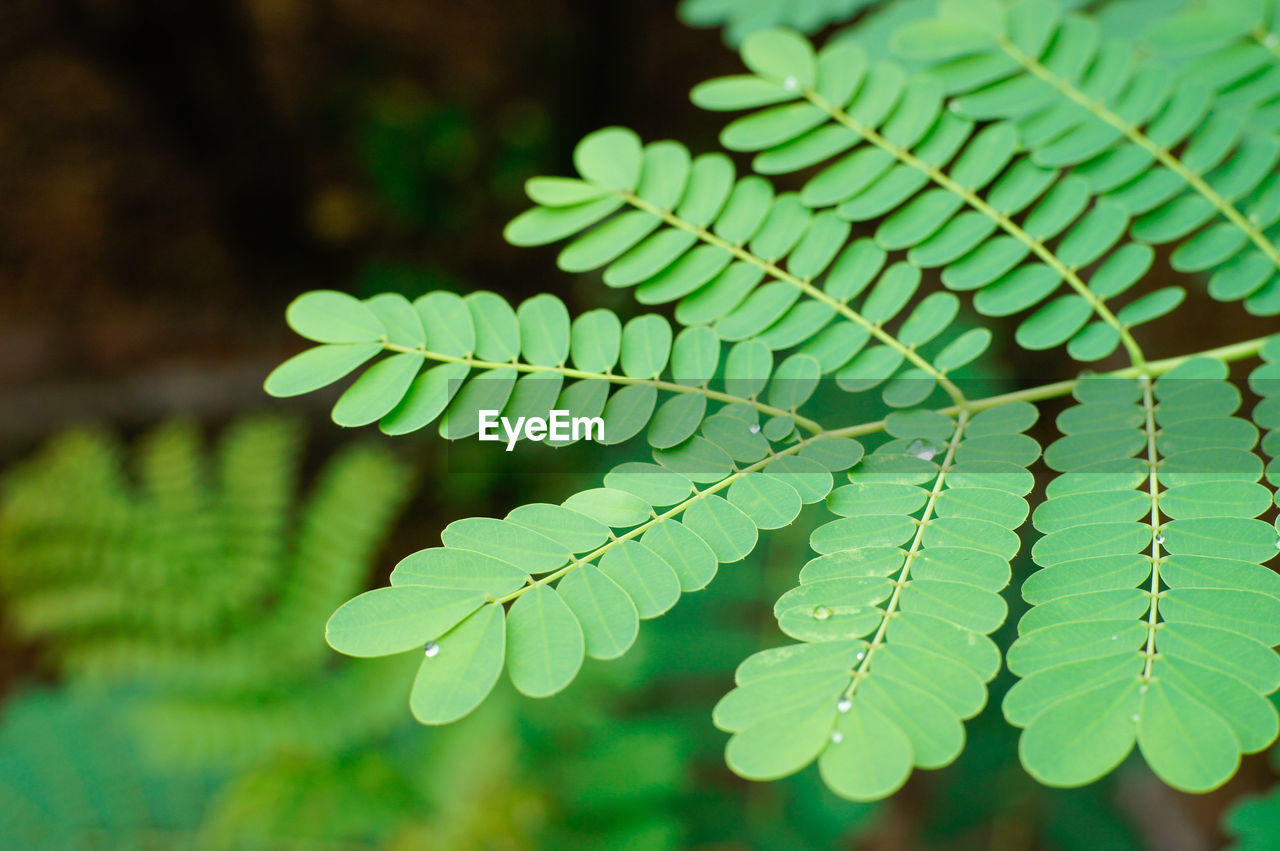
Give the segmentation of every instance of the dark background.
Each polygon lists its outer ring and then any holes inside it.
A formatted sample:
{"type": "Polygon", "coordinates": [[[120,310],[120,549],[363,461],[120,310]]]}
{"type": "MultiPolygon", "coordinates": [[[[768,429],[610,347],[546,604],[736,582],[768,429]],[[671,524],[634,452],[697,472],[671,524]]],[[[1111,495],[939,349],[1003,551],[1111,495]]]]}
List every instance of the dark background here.
{"type": "MultiPolygon", "coordinates": [[[[244,413],[268,410],[303,414],[321,451],[349,439],[327,420],[325,394],[289,402],[266,399],[260,385],[270,368],[302,347],[283,322],[284,306],[301,291],[334,287],[361,296],[395,290],[412,297],[434,288],[495,290],[516,302],[534,292],[555,291],[575,314],[594,306],[634,309],[594,276],[568,276],[555,269],[553,248],[521,250],[502,241],[502,225],[527,205],[520,187],[529,175],[567,173],[575,141],[607,124],[627,124],[648,140],[678,138],[696,152],[713,149],[722,120],[687,103],[693,83],[740,67],[718,32],[681,26],[669,3],[649,0],[107,0],[3,0],[0,4],[0,466],[21,459],[65,426],[100,421],[132,437],[173,414],[192,415],[213,430],[244,413]]],[[[680,769],[686,790],[670,812],[687,827],[681,841],[705,847],[758,847],[783,836],[875,848],[917,847],[927,842],[958,848],[1114,847],[1207,848],[1219,844],[1218,817],[1238,792],[1266,787],[1269,769],[1255,756],[1225,790],[1200,799],[1173,793],[1139,770],[1096,793],[1044,793],[1012,764],[1014,736],[991,710],[970,728],[971,748],[953,770],[918,773],[906,790],[877,814],[824,802],[820,829],[789,833],[774,824],[813,783],[776,794],[734,779],[714,759],[680,769]],[[698,789],[717,787],[722,815],[707,814],[698,789]],[[749,811],[757,823],[734,822],[749,811]]],[[[437,530],[459,515],[497,514],[530,497],[525,480],[497,482],[499,469],[418,496],[386,551],[395,554],[433,544],[437,530]]],[[[1235,311],[1205,312],[1191,304],[1163,323],[1161,340],[1143,340],[1155,358],[1265,334],[1270,328],[1235,311]]],[[[35,649],[0,633],[4,640],[3,685],[52,679],[35,649]]],[[[716,753],[723,743],[705,717],[726,683],[724,670],[694,692],[699,749],[716,753]]],[[[1068,377],[1076,368],[1052,355],[1007,357],[1004,367],[1025,381],[1068,377]]],[[[803,537],[742,567],[771,562],[785,579],[803,557],[803,537]]],[[[672,641],[701,628],[697,620],[669,628],[672,641]]]]}

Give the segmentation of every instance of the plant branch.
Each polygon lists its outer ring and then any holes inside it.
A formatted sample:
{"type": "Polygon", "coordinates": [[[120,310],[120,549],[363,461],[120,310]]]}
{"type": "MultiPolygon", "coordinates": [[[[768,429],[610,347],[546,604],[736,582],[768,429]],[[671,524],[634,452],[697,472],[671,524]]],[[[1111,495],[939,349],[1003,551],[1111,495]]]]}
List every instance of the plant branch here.
{"type": "Polygon", "coordinates": [[[904,358],[936,380],[957,405],[965,402],[964,394],[945,375],[916,352],[914,348],[904,344],[878,324],[870,321],[841,301],[833,298],[811,283],[783,270],[775,264],[756,256],[740,246],[732,244],[704,228],[693,224],[644,200],[631,192],[621,192],[622,197],[630,204],[660,218],[668,224],[694,234],[699,240],[722,249],[739,259],[757,266],[773,278],[793,285],[810,297],[830,307],[836,312],[865,329],[880,342],[902,354],[904,358]]]}
{"type": "Polygon", "coordinates": [[[827,101],[810,88],[803,93],[807,100],[830,115],[835,121],[891,155],[904,164],[919,171],[940,187],[956,195],[972,208],[995,222],[1000,228],[1020,242],[1068,283],[1102,321],[1116,329],[1132,363],[1140,366],[1145,359],[1141,349],[1127,327],[1123,325],[1099,297],[1089,289],[1075,270],[1064,263],[1040,240],[1034,238],[1008,216],[998,211],[975,192],[959,184],[940,169],[925,162],[909,151],[894,144],[872,128],[861,123],[843,110],[827,101]]]}

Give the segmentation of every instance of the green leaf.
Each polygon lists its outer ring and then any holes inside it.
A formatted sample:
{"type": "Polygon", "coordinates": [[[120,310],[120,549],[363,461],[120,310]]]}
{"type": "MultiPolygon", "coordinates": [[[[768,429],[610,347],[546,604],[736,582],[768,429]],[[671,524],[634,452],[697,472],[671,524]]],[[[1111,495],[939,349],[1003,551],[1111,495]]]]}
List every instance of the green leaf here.
{"type": "Polygon", "coordinates": [[[652,506],[665,506],[674,504],[683,500],[693,492],[693,486],[690,480],[680,475],[668,471],[657,465],[638,462],[627,462],[616,467],[605,476],[604,483],[606,487],[633,493],[652,506]]]}
{"type": "Polygon", "coordinates": [[[564,501],[563,506],[596,520],[606,526],[617,528],[629,528],[649,520],[652,514],[650,506],[634,494],[605,487],[590,489],[576,493],[564,501]]]}
{"type": "Polygon", "coordinates": [[[441,354],[457,357],[466,357],[475,350],[475,330],[467,302],[452,292],[436,291],[419,298],[413,303],[425,330],[428,349],[441,354]]]}
{"type": "Polygon", "coordinates": [[[639,617],[643,619],[653,618],[666,612],[678,601],[681,591],[679,580],[672,567],[656,553],[643,544],[634,540],[620,540],[603,555],[600,561],[600,570],[623,589],[634,602],[639,617]]]}
{"type": "Polygon", "coordinates": [[[405,434],[425,427],[444,411],[462,385],[471,369],[464,363],[444,363],[420,373],[415,379],[397,406],[382,418],[379,428],[385,433],[391,435],[405,434]]]}
{"type": "Polygon", "coordinates": [[[586,655],[599,659],[611,659],[619,657],[630,648],[638,634],[639,622],[636,607],[626,592],[613,580],[594,565],[586,564],[566,575],[557,586],[556,590],[580,623],[584,637],[586,655]]]}
{"type": "Polygon", "coordinates": [[[601,188],[577,179],[558,177],[533,177],[525,183],[526,194],[537,204],[546,206],[559,207],[575,205],[601,197],[604,192],[601,188]]]}
{"type": "Polygon", "coordinates": [[[757,527],[748,515],[718,495],[709,495],[694,503],[685,512],[683,518],[684,525],[707,543],[720,563],[738,562],[754,549],[758,535],[757,527]]]}
{"type": "Polygon", "coordinates": [[[830,742],[819,759],[819,771],[826,784],[837,794],[850,800],[865,801],[886,797],[901,787],[909,776],[913,762],[913,752],[910,740],[904,732],[886,716],[860,699],[855,699],[849,711],[837,715],[830,742]]]}
{"type": "Polygon", "coordinates": [[[437,639],[485,603],[485,596],[470,589],[407,585],[374,589],[358,596],[347,602],[332,615],[326,627],[326,639],[333,648],[348,655],[368,657],[389,655],[421,647],[428,641],[437,639]]]}
{"type": "Polygon", "coordinates": [[[1130,752],[1137,738],[1139,699],[1137,678],[1126,678],[1068,697],[1037,715],[1029,724],[1020,741],[1019,754],[1025,768],[1036,780],[1049,786],[1071,787],[1093,782],[1116,767],[1130,752]]]}
{"type": "Polygon", "coordinates": [[[1221,785],[1235,773],[1240,761],[1239,747],[1228,725],[1217,715],[1199,702],[1164,680],[1157,680],[1151,684],[1140,703],[1137,728],[1138,743],[1145,759],[1159,778],[1174,788],[1190,792],[1206,792],[1221,785]]]}
{"type": "Polygon", "coordinates": [[[426,341],[425,334],[421,321],[413,306],[404,296],[397,293],[384,293],[365,300],[366,306],[375,314],[386,330],[389,343],[412,348],[424,347],[426,341]]]}
{"type": "Polygon", "coordinates": [[[651,384],[637,384],[624,387],[609,398],[605,404],[601,416],[605,423],[605,438],[600,442],[611,445],[624,442],[634,436],[651,421],[657,398],[657,389],[651,384]]]}
{"type": "MultiPolygon", "coordinates": [[[[517,373],[514,368],[505,367],[488,370],[455,388],[460,382],[445,374],[440,375],[435,383],[427,388],[434,393],[452,391],[454,395],[439,426],[439,432],[442,437],[453,440],[469,437],[479,432],[479,410],[502,410],[509,400],[516,381],[517,373]],[[446,387],[440,388],[442,382],[446,387]]],[[[434,397],[428,397],[428,401],[434,401],[434,397]]]]}
{"type": "Polygon", "coordinates": [[[643,544],[658,555],[676,573],[682,592],[701,590],[714,578],[718,568],[718,561],[715,554],[707,543],[682,524],[672,518],[665,518],[647,530],[640,539],[643,544]]]}
{"type": "Polygon", "coordinates": [[[580,314],[572,323],[570,348],[575,368],[587,372],[602,373],[611,370],[617,362],[621,345],[621,323],[612,311],[597,309],[580,314]]]}
{"type": "Polygon", "coordinates": [[[321,345],[307,350],[291,358],[273,370],[264,383],[264,390],[272,396],[287,397],[305,394],[326,386],[344,377],[382,351],[382,346],[376,343],[356,344],[321,345]]]}
{"type": "Polygon", "coordinates": [[[676,382],[690,386],[706,386],[715,374],[719,363],[720,349],[720,340],[708,327],[685,328],[675,339],[671,354],[671,373],[676,382]]]}
{"type": "Polygon", "coordinates": [[[570,346],[570,321],[567,309],[559,299],[551,295],[543,294],[532,297],[523,302],[517,311],[520,343],[524,358],[528,363],[545,366],[563,365],[568,358],[570,346]]]}
{"type": "Polygon", "coordinates": [[[564,546],[547,536],[509,521],[481,517],[463,519],[452,522],[441,532],[441,541],[448,547],[479,552],[516,566],[530,574],[546,573],[562,566],[569,560],[570,554],[564,546]]]}
{"type": "Polygon", "coordinates": [[[627,191],[634,190],[639,182],[642,159],[642,144],[635,132],[619,127],[609,127],[595,132],[583,138],[573,152],[574,166],[586,180],[611,189],[627,191]]]}
{"type": "Polygon", "coordinates": [[[532,246],[548,244],[565,238],[595,224],[625,204],[623,197],[610,193],[602,197],[565,207],[552,207],[538,206],[524,212],[508,223],[503,232],[504,238],[514,246],[532,246]]]}
{"type": "Polygon", "coordinates": [[[969,24],[956,20],[943,20],[926,20],[915,22],[898,30],[892,40],[892,48],[895,53],[905,58],[917,60],[943,60],[983,51],[995,44],[992,33],[980,24],[969,24]]]}
{"type": "Polygon", "coordinates": [[[608,527],[591,517],[566,507],[540,503],[521,505],[507,514],[506,520],[534,531],[556,542],[572,553],[584,553],[595,549],[605,543],[610,533],[608,527]]]}
{"type": "Polygon", "coordinates": [[[507,637],[506,652],[508,672],[512,682],[518,691],[531,697],[547,697],[565,688],[575,677],[582,664],[584,656],[584,634],[577,618],[555,590],[546,585],[535,585],[514,602],[507,614],[507,637]]]}
{"type": "Polygon", "coordinates": [[[971,362],[981,355],[990,344],[992,337],[991,332],[982,328],[976,328],[965,332],[950,343],[933,359],[934,366],[940,371],[947,372],[957,369],[971,362]]]}
{"type": "Polygon", "coordinates": [[[380,341],[387,337],[387,331],[374,313],[364,303],[347,294],[330,290],[320,290],[307,293],[294,300],[286,309],[286,319],[290,327],[303,337],[321,343],[360,343],[380,341]]]}
{"type": "Polygon", "coordinates": [[[493,602],[480,608],[438,640],[436,653],[424,657],[414,682],[410,696],[410,709],[420,723],[434,725],[451,723],[467,715],[488,696],[502,671],[505,656],[506,622],[502,606],[493,602]]]}
{"type": "Polygon", "coordinates": [[[421,585],[464,590],[496,598],[517,590],[528,581],[528,574],[511,564],[477,552],[442,547],[425,549],[407,556],[396,565],[391,575],[392,585],[421,585]]]}
{"type": "Polygon", "coordinates": [[[479,291],[470,294],[463,299],[469,311],[475,331],[475,353],[477,357],[488,361],[503,362],[516,360],[520,351],[520,326],[515,313],[506,301],[496,294],[488,291],[479,291]]]}
{"type": "Polygon", "coordinates": [[[759,32],[742,42],[741,52],[744,63],[756,74],[782,84],[788,90],[813,86],[816,78],[816,62],[813,49],[807,40],[794,31],[783,29],[772,29],[759,32]]]}
{"type": "Polygon", "coordinates": [[[647,437],[648,442],[656,448],[666,449],[676,446],[690,437],[698,429],[706,412],[707,400],[706,396],[695,393],[678,393],[667,400],[658,408],[651,421],[647,437]]]}
{"type": "Polygon", "coordinates": [[[828,743],[836,713],[835,700],[827,698],[818,703],[802,707],[770,717],[735,734],[726,747],[726,762],[733,771],[743,777],[754,780],[771,780],[790,775],[812,762],[828,743]]]}
{"type": "Polygon", "coordinates": [[[650,313],[630,320],[623,328],[621,342],[621,359],[623,374],[635,378],[657,378],[666,366],[672,344],[672,334],[670,326],[664,318],[650,313]]]}
{"type": "Polygon", "coordinates": [[[727,493],[728,501],[749,517],[756,527],[763,529],[777,529],[787,527],[798,515],[802,506],[800,497],[796,490],[781,480],[758,473],[749,473],[734,481],[727,493]]]}
{"type": "Polygon", "coordinates": [[[417,353],[400,353],[384,359],[368,369],[343,394],[333,408],[332,415],[334,422],[342,426],[353,427],[366,425],[379,419],[393,410],[407,394],[423,362],[423,357],[417,353]]]}

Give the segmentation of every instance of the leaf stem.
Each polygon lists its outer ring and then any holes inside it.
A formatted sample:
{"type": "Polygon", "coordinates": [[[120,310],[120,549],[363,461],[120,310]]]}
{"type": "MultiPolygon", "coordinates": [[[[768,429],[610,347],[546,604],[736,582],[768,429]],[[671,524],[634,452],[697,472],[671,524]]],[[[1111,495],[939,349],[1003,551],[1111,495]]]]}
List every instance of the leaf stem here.
{"type": "Polygon", "coordinates": [[[1037,60],[1022,51],[1006,38],[1001,37],[998,42],[1003,51],[1032,74],[1051,85],[1065,96],[1119,131],[1134,144],[1146,151],[1212,204],[1224,218],[1244,233],[1268,258],[1276,266],[1280,269],[1280,253],[1270,239],[1237,208],[1209,185],[1201,175],[1191,169],[1167,148],[1156,143],[1136,126],[1110,110],[1104,104],[1082,92],[1069,81],[1055,74],[1037,60]]]}
{"type": "Polygon", "coordinates": [[[770,416],[789,416],[801,427],[813,434],[819,434],[824,431],[817,422],[793,412],[769,405],[752,398],[745,398],[699,386],[692,386],[659,379],[636,378],[608,373],[597,373],[560,366],[545,366],[514,361],[498,362],[483,360],[468,356],[453,356],[429,350],[424,347],[409,347],[384,341],[382,345],[386,350],[401,353],[419,354],[425,358],[446,363],[462,363],[477,369],[490,369],[509,368],[526,373],[555,373],[569,378],[589,380],[602,380],[621,385],[650,385],[659,390],[675,393],[695,393],[716,401],[747,404],[770,416]]]}
{"type": "Polygon", "coordinates": [[[1152,681],[1152,669],[1155,656],[1155,638],[1158,627],[1158,606],[1161,582],[1160,577],[1161,550],[1158,467],[1159,459],[1157,445],[1157,426],[1155,418],[1155,404],[1151,377],[1143,374],[1140,378],[1143,394],[1143,405],[1145,413],[1145,428],[1147,439],[1147,461],[1149,466],[1148,487],[1151,502],[1150,523],[1152,537],[1151,548],[1151,562],[1150,605],[1148,613],[1147,638],[1144,651],[1145,663],[1141,677],[1144,683],[1152,681]]]}
{"type": "Polygon", "coordinates": [[[739,469],[733,470],[730,474],[661,513],[655,515],[649,520],[616,537],[585,555],[572,559],[570,563],[495,600],[499,605],[515,599],[537,585],[553,582],[580,566],[595,561],[619,543],[636,537],[666,519],[676,516],[700,500],[727,488],[736,480],[750,473],[761,470],[778,458],[795,454],[808,445],[829,435],[821,435],[801,440],[783,449],[773,452],[765,458],[739,469]]]}
{"type": "Polygon", "coordinates": [[[903,344],[879,324],[867,319],[843,302],[833,298],[810,282],[785,271],[775,264],[758,257],[740,246],[726,241],[705,228],[691,223],[646,201],[633,193],[623,191],[621,196],[635,207],[658,217],[668,224],[693,234],[703,242],[721,248],[739,259],[757,266],[773,278],[791,284],[813,299],[827,305],[836,312],[865,329],[880,342],[902,354],[905,359],[935,379],[956,404],[963,404],[966,398],[955,384],[911,347],[903,344]]]}
{"type": "Polygon", "coordinates": [[[998,211],[974,191],[962,186],[940,169],[925,162],[909,151],[894,144],[872,128],[861,123],[842,109],[830,103],[812,90],[806,90],[804,94],[807,100],[830,115],[835,121],[851,130],[872,144],[890,154],[904,164],[921,172],[937,185],[956,195],[972,208],[995,222],[1000,228],[1020,242],[1068,283],[1102,321],[1116,329],[1132,363],[1137,367],[1146,360],[1141,349],[1127,327],[1123,325],[1099,297],[1089,289],[1074,269],[1066,265],[1040,240],[1034,238],[1008,216],[998,211]]]}
{"type": "Polygon", "coordinates": [[[950,470],[970,416],[968,410],[961,410],[958,415],[955,428],[926,503],[902,567],[894,581],[894,589],[885,607],[881,621],[858,666],[853,673],[851,681],[842,696],[847,699],[853,697],[860,682],[866,677],[873,657],[878,649],[883,646],[889,623],[896,615],[902,592],[908,581],[914,559],[918,556],[923,545],[923,537],[935,510],[936,502],[942,492],[947,472],[950,470]]]}
{"type": "MultiPolygon", "coordinates": [[[[1094,377],[1134,379],[1145,375],[1153,378],[1168,372],[1193,358],[1206,357],[1226,362],[1230,362],[1255,356],[1272,336],[1266,336],[1199,352],[1148,362],[1141,367],[1133,366],[1105,373],[1099,373],[1094,377]]],[[[966,410],[973,413],[1013,402],[1023,401],[1032,402],[1069,395],[1082,379],[1076,378],[983,398],[970,400],[965,404],[938,409],[939,413],[952,416],[966,410]]],[[[827,436],[850,437],[883,429],[882,422],[826,431],[827,436]]]]}

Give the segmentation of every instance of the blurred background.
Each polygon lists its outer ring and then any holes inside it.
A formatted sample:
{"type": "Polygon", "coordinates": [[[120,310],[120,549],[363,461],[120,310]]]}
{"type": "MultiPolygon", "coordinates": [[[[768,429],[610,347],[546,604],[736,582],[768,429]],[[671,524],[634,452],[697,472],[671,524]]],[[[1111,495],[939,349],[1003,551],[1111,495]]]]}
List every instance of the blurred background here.
{"type": "MultiPolygon", "coordinates": [[[[812,771],[778,784],[751,784],[728,773],[709,713],[745,655],[782,642],[768,608],[808,556],[804,526],[768,537],[754,555],[641,631],[641,643],[620,662],[591,664],[561,697],[533,702],[504,687],[473,716],[444,730],[417,727],[405,706],[415,660],[342,660],[323,643],[323,623],[338,604],[385,579],[399,556],[437,543],[440,528],[463,515],[499,516],[522,501],[558,501],[641,449],[618,448],[586,465],[543,455],[516,468],[510,455],[458,445],[447,462],[439,441],[340,432],[326,417],[336,393],[269,401],[260,386],[269,369],[302,347],[282,322],[285,305],[301,291],[329,287],[354,293],[494,290],[513,300],[552,290],[576,313],[600,305],[635,314],[624,293],[555,270],[553,249],[515,250],[501,239],[502,225],[525,206],[522,181],[537,173],[567,173],[573,144],[591,129],[623,122],[648,139],[675,137],[697,152],[715,148],[720,121],[687,104],[691,84],[740,67],[718,29],[682,25],[671,3],[648,0],[4,0],[0,5],[0,469],[0,844],[14,848],[373,848],[416,849],[706,848],[1205,849],[1228,842],[1223,816],[1241,798],[1274,782],[1266,755],[1251,758],[1229,787],[1201,798],[1171,792],[1134,764],[1094,787],[1067,792],[1038,788],[1016,764],[1016,734],[999,719],[1000,678],[959,762],[940,772],[919,772],[893,801],[866,807],[834,799],[812,771]]],[[[1188,307],[1156,357],[1266,333],[1188,307]]],[[[993,378],[1065,377],[1073,368],[1048,356],[989,363],[993,378]]],[[[1232,829],[1250,829],[1247,809],[1232,829]]]]}

